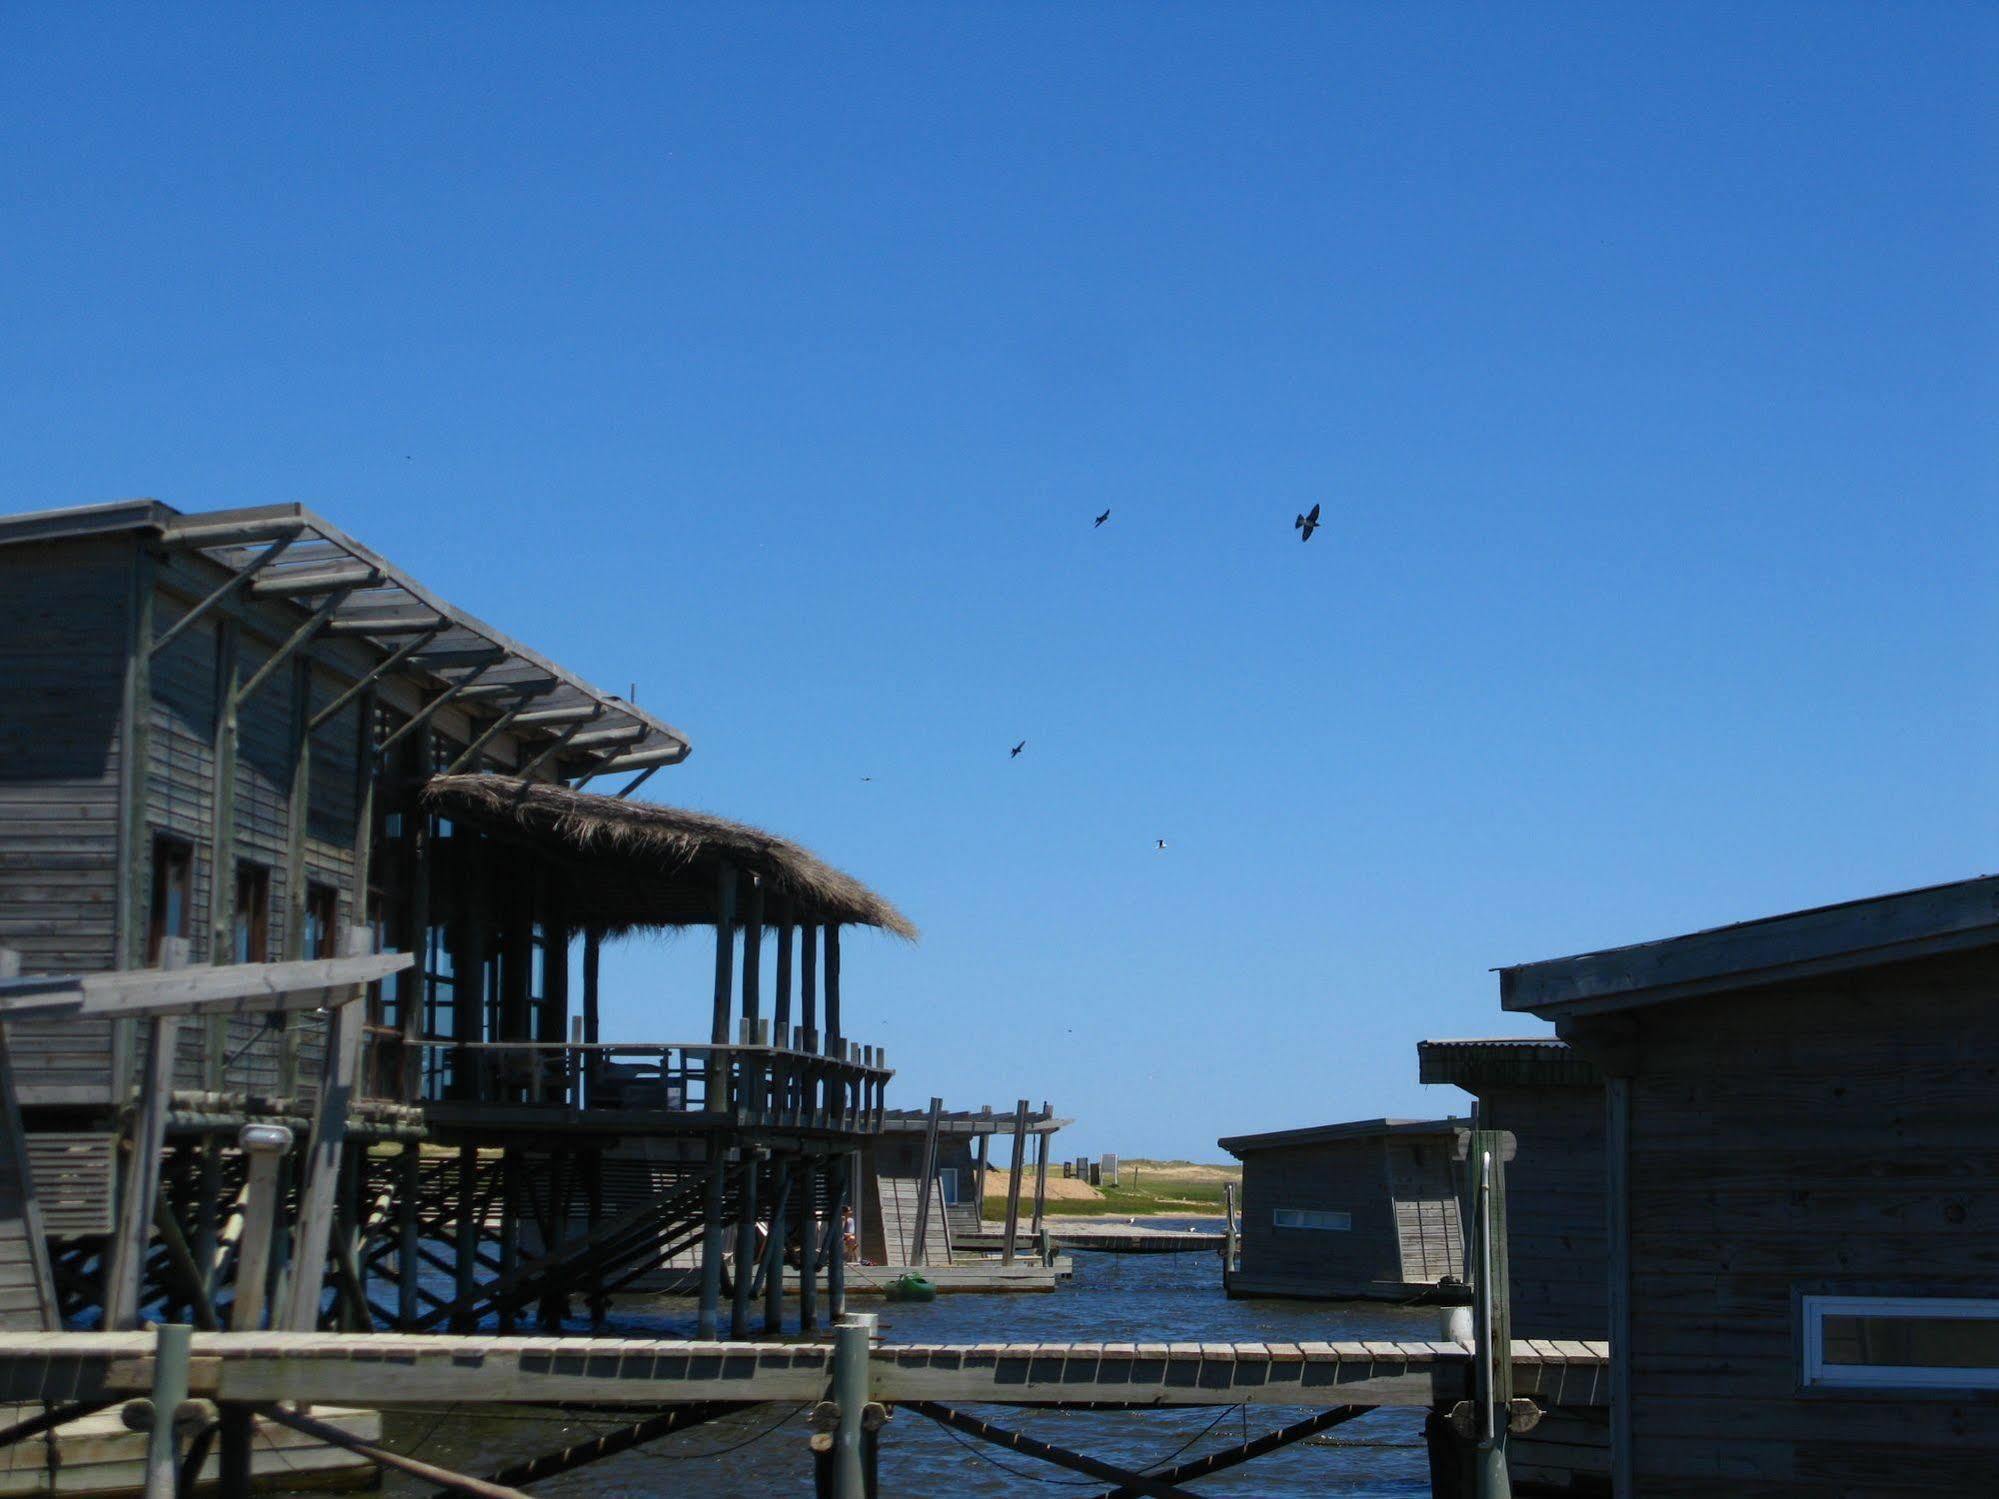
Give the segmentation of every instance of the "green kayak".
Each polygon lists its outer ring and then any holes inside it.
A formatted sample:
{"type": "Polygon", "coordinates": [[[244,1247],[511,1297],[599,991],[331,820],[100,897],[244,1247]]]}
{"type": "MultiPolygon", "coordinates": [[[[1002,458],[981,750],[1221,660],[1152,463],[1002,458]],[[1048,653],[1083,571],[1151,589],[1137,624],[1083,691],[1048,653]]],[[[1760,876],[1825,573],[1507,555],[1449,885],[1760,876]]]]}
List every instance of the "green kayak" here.
{"type": "Polygon", "coordinates": [[[929,1302],[934,1300],[937,1294],[937,1286],[925,1277],[915,1272],[908,1272],[889,1282],[884,1289],[885,1298],[891,1301],[916,1302],[929,1302]]]}

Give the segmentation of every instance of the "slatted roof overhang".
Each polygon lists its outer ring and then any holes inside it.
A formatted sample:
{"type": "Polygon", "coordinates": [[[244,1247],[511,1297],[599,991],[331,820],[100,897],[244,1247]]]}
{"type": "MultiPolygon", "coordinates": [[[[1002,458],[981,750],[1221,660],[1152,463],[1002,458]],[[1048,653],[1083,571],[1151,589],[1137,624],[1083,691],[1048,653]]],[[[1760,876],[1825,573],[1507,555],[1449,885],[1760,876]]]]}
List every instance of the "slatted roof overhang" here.
{"type": "Polygon", "coordinates": [[[1502,1007],[1557,1020],[1751,988],[1999,944],[1999,876],[1984,877],[1815,908],[1641,944],[1499,969],[1502,1007]]]}
{"type": "Polygon", "coordinates": [[[1603,1078],[1594,1063],[1556,1037],[1423,1040],[1417,1044],[1420,1083],[1455,1085],[1475,1094],[1488,1087],[1599,1087],[1603,1078]]]}
{"type": "Polygon", "coordinates": [[[135,531],[149,533],[168,549],[200,555],[233,575],[234,591],[295,604],[303,626],[320,615],[315,629],[374,647],[397,676],[414,679],[477,716],[475,734],[506,732],[521,746],[521,767],[538,762],[563,779],[676,765],[691,751],[687,736],[636,704],[608,693],[445,600],[405,572],[300,503],[186,514],[157,500],[136,500],[0,518],[0,546],[135,531]]]}
{"type": "Polygon", "coordinates": [[[1220,1147],[1239,1158],[1248,1153],[1328,1143],[1392,1137],[1443,1137],[1455,1139],[1457,1132],[1470,1126],[1470,1120],[1455,1117],[1429,1120],[1382,1118],[1224,1138],[1217,1141],[1220,1147]]]}

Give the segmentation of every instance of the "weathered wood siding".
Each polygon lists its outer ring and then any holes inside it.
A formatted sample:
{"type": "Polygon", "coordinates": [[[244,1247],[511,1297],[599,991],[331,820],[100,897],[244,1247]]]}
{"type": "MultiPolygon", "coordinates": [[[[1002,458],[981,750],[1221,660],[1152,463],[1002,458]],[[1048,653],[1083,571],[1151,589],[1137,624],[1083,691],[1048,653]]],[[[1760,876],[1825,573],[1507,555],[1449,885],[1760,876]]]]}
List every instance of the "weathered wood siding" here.
{"type": "Polygon", "coordinates": [[[1631,1416],[1637,1492],[1650,1496],[1967,1494],[1999,1492],[1999,1399],[1937,1393],[1799,1391],[1796,1296],[1802,1289],[1991,1297],[1999,1283],[1999,958],[1987,950],[1648,1010],[1638,1015],[1637,1072],[1630,1085],[1631,1416]]]}
{"type": "Polygon", "coordinates": [[[1251,1152],[1243,1163],[1243,1234],[1238,1282],[1242,1289],[1278,1294],[1341,1295],[1370,1284],[1397,1285],[1405,1281],[1399,1232],[1380,1139],[1370,1138],[1251,1152]],[[1344,1212],[1352,1217],[1349,1231],[1275,1227],[1272,1216],[1278,1208],[1344,1212]]]}
{"type": "Polygon", "coordinates": [[[95,542],[0,552],[0,943],[17,950],[28,973],[95,970],[111,967],[115,956],[119,791],[118,748],[133,550],[127,542],[95,542]]]}
{"type": "MultiPolygon", "coordinates": [[[[116,962],[120,787],[120,733],[134,548],[123,539],[0,552],[0,943],[19,951],[27,973],[109,969],[116,962]]],[[[109,1022],[19,1022],[9,1030],[23,1105],[70,1102],[100,1093],[108,1076],[109,1022]]]]}
{"type": "Polygon", "coordinates": [[[1607,1264],[1603,1093],[1600,1087],[1487,1087],[1480,1095],[1490,1127],[1513,1132],[1518,1151],[1506,1174],[1513,1324],[1516,1337],[1596,1340],[1608,1337],[1607,1264]]]}
{"type": "Polygon", "coordinates": [[[1392,1137],[1384,1142],[1389,1186],[1392,1193],[1402,1260],[1402,1278],[1408,1282],[1434,1282],[1446,1276],[1464,1277],[1465,1257],[1458,1183],[1451,1142],[1438,1138],[1392,1137]]]}

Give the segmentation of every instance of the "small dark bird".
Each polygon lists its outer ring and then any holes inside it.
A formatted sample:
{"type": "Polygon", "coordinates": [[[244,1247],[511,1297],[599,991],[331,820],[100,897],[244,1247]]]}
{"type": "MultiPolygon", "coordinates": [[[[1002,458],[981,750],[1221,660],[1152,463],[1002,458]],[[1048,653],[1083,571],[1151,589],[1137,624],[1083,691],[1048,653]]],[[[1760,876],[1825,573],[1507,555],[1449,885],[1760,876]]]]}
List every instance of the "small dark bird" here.
{"type": "Polygon", "coordinates": [[[1167,842],[1163,838],[1156,841],[1156,849],[1163,852],[1167,846],[1167,842]]]}
{"type": "Polygon", "coordinates": [[[1315,504],[1309,513],[1297,516],[1294,521],[1294,528],[1302,531],[1301,542],[1308,541],[1320,524],[1321,504],[1315,504]]]}
{"type": "Polygon", "coordinates": [[[1101,527],[1109,518],[1111,514],[1111,509],[1107,509],[1094,519],[1094,527],[1101,527]]]}
{"type": "Polygon", "coordinates": [[[1010,758],[1018,758],[1026,746],[1027,741],[1023,740],[1013,746],[1010,752],[1010,758]]]}
{"type": "Polygon", "coordinates": [[[863,782],[870,782],[873,780],[873,776],[864,776],[860,778],[863,782]]]}

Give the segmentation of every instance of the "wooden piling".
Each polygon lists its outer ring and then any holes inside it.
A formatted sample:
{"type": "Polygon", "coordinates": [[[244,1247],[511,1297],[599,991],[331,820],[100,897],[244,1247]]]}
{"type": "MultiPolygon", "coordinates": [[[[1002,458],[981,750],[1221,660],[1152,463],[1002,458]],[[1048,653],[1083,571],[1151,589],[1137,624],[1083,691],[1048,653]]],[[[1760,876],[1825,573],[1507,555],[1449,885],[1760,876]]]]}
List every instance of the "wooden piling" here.
{"type": "MultiPolygon", "coordinates": [[[[1038,1237],[1042,1232],[1045,1216],[1046,1192],[1048,1166],[1049,1136],[1045,1130],[1036,1134],[1036,1178],[1032,1220],[1032,1231],[1038,1237]]],[[[1044,1118],[1052,1117],[1052,1107],[1045,1100],[1041,1109],[1044,1118]]]]}
{"type": "Polygon", "coordinates": [[[157,1327],[144,1491],[145,1499],[175,1499],[179,1468],[177,1413],[188,1398],[192,1329],[188,1324],[162,1324],[157,1327]]]}
{"type": "Polygon", "coordinates": [[[1019,1212],[1022,1182],[1026,1162],[1025,1145],[1029,1104],[1025,1098],[1017,1102],[1014,1120],[1013,1148],[1008,1188],[1007,1210],[1004,1231],[1002,1264],[1010,1266],[1015,1262],[1015,1241],[1019,1224],[1019,1212]]]}
{"type": "Polygon", "coordinates": [[[833,1499],[869,1499],[868,1464],[863,1443],[874,1435],[865,1429],[864,1417],[869,1400],[869,1352],[877,1321],[873,1314],[854,1314],[842,1318],[834,1333],[832,1397],[837,1409],[832,1456],[833,1499]]]}
{"type": "Polygon", "coordinates": [[[800,1263],[799,1326],[801,1332],[817,1331],[818,1326],[817,1293],[817,1247],[818,1239],[815,1208],[818,1194],[818,1165],[809,1155],[801,1157],[797,1180],[796,1229],[800,1263]]]}
{"type": "Polygon", "coordinates": [[[718,1336],[721,1280],[724,1239],[722,1216],[724,1208],[726,1164],[726,1147],[719,1136],[711,1136],[707,1144],[708,1159],[706,1168],[698,1310],[697,1314],[698,1336],[704,1340],[713,1340],[718,1336]]]}
{"type": "Polygon", "coordinates": [[[909,1263],[919,1266],[926,1262],[927,1230],[937,1164],[938,1140],[942,1102],[940,1097],[934,1096],[930,1099],[922,1150],[917,1199],[916,1219],[910,1242],[909,1263]]]}

